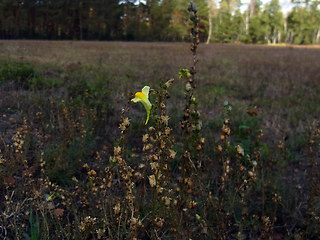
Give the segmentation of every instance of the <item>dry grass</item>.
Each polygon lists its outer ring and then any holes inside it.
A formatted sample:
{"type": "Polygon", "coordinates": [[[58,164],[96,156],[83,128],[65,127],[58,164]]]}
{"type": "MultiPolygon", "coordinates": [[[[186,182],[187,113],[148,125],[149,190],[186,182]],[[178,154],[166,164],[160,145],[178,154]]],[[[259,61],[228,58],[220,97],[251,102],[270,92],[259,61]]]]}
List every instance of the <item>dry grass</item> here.
{"type": "MultiPolygon", "coordinates": [[[[271,46],[202,44],[199,50],[199,66],[198,83],[200,99],[204,101],[204,114],[217,113],[216,107],[226,100],[234,104],[239,104],[245,108],[249,107],[258,106],[264,121],[264,127],[274,133],[280,133],[289,132],[294,129],[300,131],[303,126],[312,122],[319,114],[318,104],[320,95],[317,87],[320,76],[319,50],[317,46],[300,47],[292,46],[280,46],[276,48],[271,46]]],[[[1,48],[1,58],[6,59],[14,59],[39,64],[53,65],[69,71],[77,71],[83,68],[90,67],[107,73],[106,80],[117,84],[118,94],[123,94],[128,91],[132,91],[144,84],[155,84],[158,80],[177,76],[177,69],[190,66],[191,60],[188,49],[189,45],[185,43],[136,43],[114,42],[30,41],[2,41],[1,48]]],[[[204,119],[209,119],[214,115],[210,114],[204,119]]]]}

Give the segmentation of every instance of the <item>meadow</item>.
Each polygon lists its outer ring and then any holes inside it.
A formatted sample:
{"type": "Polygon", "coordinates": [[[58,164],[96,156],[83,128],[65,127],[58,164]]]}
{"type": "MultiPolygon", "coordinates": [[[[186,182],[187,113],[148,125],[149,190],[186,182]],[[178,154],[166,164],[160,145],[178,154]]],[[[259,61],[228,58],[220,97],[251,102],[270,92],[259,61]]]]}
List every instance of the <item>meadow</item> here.
{"type": "Polygon", "coordinates": [[[0,239],[9,239],[318,239],[320,226],[320,70],[320,47],[213,44],[200,44],[197,50],[196,72],[192,72],[193,58],[189,43],[57,41],[1,40],[0,45],[0,150],[0,239]],[[142,104],[135,104],[130,99],[145,86],[150,86],[150,101],[153,105],[149,122],[145,126],[146,114],[142,104]]]}

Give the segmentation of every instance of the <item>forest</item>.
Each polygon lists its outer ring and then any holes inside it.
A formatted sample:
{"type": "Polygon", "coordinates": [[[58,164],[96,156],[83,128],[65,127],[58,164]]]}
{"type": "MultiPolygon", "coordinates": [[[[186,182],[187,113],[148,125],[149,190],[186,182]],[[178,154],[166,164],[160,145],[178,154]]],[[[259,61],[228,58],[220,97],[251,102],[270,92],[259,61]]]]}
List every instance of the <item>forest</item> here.
{"type": "MultiPolygon", "coordinates": [[[[143,1],[135,0],[0,0],[0,39],[37,39],[60,40],[114,40],[137,41],[188,41],[190,37],[187,21],[188,13],[185,7],[190,0],[149,0],[143,1]]],[[[265,4],[260,0],[251,0],[247,4],[238,0],[195,0],[200,18],[200,40],[204,42],[235,43],[256,43],[263,44],[267,43],[314,44],[320,43],[320,12],[318,0],[308,0],[304,1],[292,0],[293,8],[288,12],[284,12],[278,0],[271,0],[265,4]]]]}

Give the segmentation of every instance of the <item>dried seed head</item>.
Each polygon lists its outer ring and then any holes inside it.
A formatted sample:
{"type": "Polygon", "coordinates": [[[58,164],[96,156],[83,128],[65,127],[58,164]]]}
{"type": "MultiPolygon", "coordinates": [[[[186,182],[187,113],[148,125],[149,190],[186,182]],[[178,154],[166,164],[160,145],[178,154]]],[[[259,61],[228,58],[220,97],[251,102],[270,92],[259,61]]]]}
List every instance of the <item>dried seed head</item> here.
{"type": "Polygon", "coordinates": [[[154,173],[158,172],[159,168],[159,163],[155,162],[151,162],[153,163],[150,163],[151,168],[154,173]]]}
{"type": "Polygon", "coordinates": [[[159,187],[157,187],[156,190],[158,194],[162,194],[164,189],[165,188],[159,187]]]}
{"type": "Polygon", "coordinates": [[[202,147],[199,143],[196,148],[197,151],[199,151],[203,148],[202,147]]]}
{"type": "Polygon", "coordinates": [[[185,151],[183,156],[186,158],[190,158],[190,152],[186,151],[185,151]]]}
{"type": "Polygon", "coordinates": [[[138,219],[134,217],[133,216],[130,220],[130,224],[132,225],[136,225],[138,223],[138,219]]]}
{"type": "Polygon", "coordinates": [[[231,130],[228,125],[224,124],[223,125],[222,129],[223,133],[224,133],[229,136],[231,131],[231,130]]]}
{"type": "Polygon", "coordinates": [[[130,124],[130,122],[127,116],[126,118],[124,118],[122,123],[126,126],[129,126],[130,124]]]}
{"type": "Polygon", "coordinates": [[[119,145],[118,147],[114,147],[114,155],[119,155],[121,151],[121,147],[119,145]]]}
{"type": "Polygon", "coordinates": [[[96,174],[97,173],[93,170],[90,170],[88,173],[89,176],[95,176],[96,174]]]}
{"type": "Polygon", "coordinates": [[[109,158],[109,162],[114,164],[115,162],[116,164],[117,160],[115,157],[110,156],[109,158]]]}
{"type": "Polygon", "coordinates": [[[237,144],[236,149],[238,153],[239,154],[243,156],[244,156],[244,150],[239,144],[238,146],[237,144]]]}
{"type": "Polygon", "coordinates": [[[167,207],[168,205],[169,207],[171,200],[171,198],[167,197],[163,197],[162,199],[167,207]]]}
{"type": "Polygon", "coordinates": [[[139,169],[143,169],[145,166],[145,164],[140,164],[139,167],[139,169]]]}
{"type": "Polygon", "coordinates": [[[169,152],[169,157],[172,159],[174,159],[176,155],[176,152],[170,149],[169,152]]]}
{"type": "Polygon", "coordinates": [[[198,204],[194,201],[189,201],[188,204],[188,208],[191,208],[189,209],[196,207],[197,205],[198,204]]]}
{"type": "Polygon", "coordinates": [[[189,92],[192,88],[191,84],[188,82],[187,83],[185,87],[186,91],[189,92]]]}
{"type": "Polygon", "coordinates": [[[155,220],[155,224],[160,228],[162,228],[162,227],[164,223],[164,219],[160,218],[156,218],[155,220]]]}
{"type": "Polygon", "coordinates": [[[161,139],[160,144],[160,148],[163,149],[165,148],[166,142],[161,139]]]}
{"type": "Polygon", "coordinates": [[[151,132],[155,130],[155,128],[153,127],[149,127],[149,131],[151,132]]]}
{"type": "Polygon", "coordinates": [[[124,118],[120,124],[119,127],[122,131],[126,130],[126,128],[130,126],[130,122],[128,118],[124,118]]]}
{"type": "Polygon", "coordinates": [[[82,167],[88,170],[89,170],[89,166],[86,162],[82,167]]]}
{"type": "Polygon", "coordinates": [[[174,81],[174,79],[171,79],[169,80],[164,84],[166,88],[169,88],[172,84],[174,81]]]}
{"type": "Polygon", "coordinates": [[[169,118],[166,114],[165,116],[161,116],[161,122],[165,124],[166,125],[168,125],[168,122],[169,118]]]}
{"type": "Polygon", "coordinates": [[[137,179],[142,179],[143,177],[141,173],[139,172],[135,172],[134,175],[137,179]]]}
{"type": "Polygon", "coordinates": [[[186,109],[184,115],[185,117],[189,117],[190,115],[190,109],[186,109]]]}
{"type": "Polygon", "coordinates": [[[153,187],[157,186],[156,185],[156,179],[155,175],[152,175],[148,176],[150,186],[153,187]]]}
{"type": "Polygon", "coordinates": [[[152,145],[150,144],[146,144],[145,146],[144,144],[143,151],[144,152],[145,152],[151,149],[152,147],[152,145]]]}
{"type": "Polygon", "coordinates": [[[142,138],[142,142],[145,143],[146,143],[149,137],[149,134],[144,134],[142,138]]]}
{"type": "Polygon", "coordinates": [[[151,160],[155,161],[159,160],[159,157],[157,155],[153,154],[151,157],[151,160]]]}

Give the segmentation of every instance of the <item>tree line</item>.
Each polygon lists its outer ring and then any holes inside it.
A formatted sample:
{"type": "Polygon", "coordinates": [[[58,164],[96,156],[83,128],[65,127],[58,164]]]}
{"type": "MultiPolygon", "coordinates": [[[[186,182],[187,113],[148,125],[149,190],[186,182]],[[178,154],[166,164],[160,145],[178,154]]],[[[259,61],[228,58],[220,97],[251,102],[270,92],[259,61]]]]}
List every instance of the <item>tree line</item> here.
{"type": "MultiPolygon", "coordinates": [[[[188,40],[189,36],[188,16],[187,7],[190,0],[148,0],[144,1],[136,0],[0,0],[0,39],[57,39],[64,40],[68,39],[77,40],[121,40],[144,41],[181,41],[188,40]]],[[[263,5],[261,0],[252,0],[244,6],[240,0],[194,0],[200,16],[201,41],[231,43],[239,42],[250,43],[279,43],[312,44],[320,43],[320,17],[319,0],[293,0],[294,6],[292,10],[285,15],[282,11],[278,0],[272,0],[268,3],[263,5]]]]}

